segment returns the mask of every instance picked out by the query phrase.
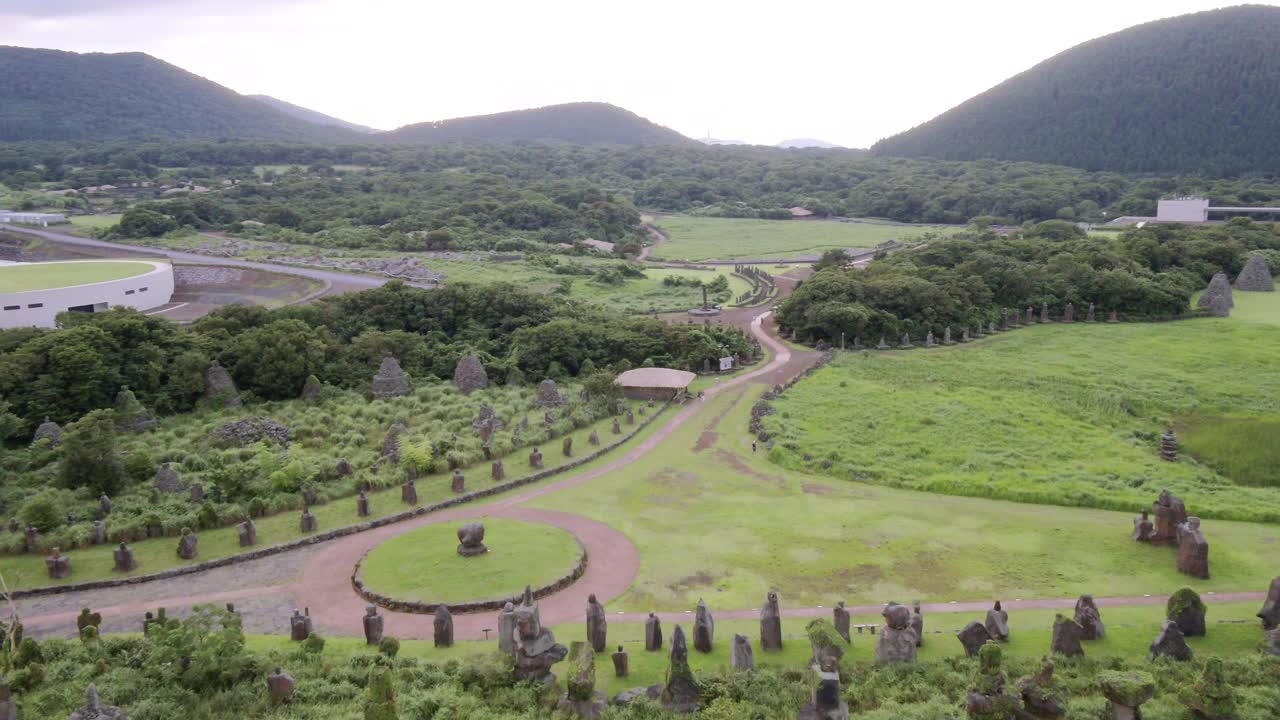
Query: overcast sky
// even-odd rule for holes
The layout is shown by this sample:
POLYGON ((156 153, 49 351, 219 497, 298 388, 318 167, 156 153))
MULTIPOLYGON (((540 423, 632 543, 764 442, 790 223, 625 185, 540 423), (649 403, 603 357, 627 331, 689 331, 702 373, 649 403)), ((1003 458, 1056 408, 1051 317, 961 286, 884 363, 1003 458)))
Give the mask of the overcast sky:
POLYGON ((693 137, 706 136, 770 144, 786 138, 813 137, 857 148, 920 123, 1044 59, 1081 42, 1143 22, 1221 6, 1204 0, 1078 0, 1070 4, 1017 1, 779 1, 459 0, 0 0, 0 44, 90 52, 143 51, 238 91, 266 94, 351 121, 385 129, 415 122, 583 100, 609 101, 693 137))

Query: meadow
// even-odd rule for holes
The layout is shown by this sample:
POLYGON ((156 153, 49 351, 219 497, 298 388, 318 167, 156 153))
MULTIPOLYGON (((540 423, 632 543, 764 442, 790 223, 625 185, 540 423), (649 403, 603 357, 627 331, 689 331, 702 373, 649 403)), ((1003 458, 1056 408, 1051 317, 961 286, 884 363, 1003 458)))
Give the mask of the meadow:
POLYGON ((129 262, 69 262, 29 267, 21 265, 0 266, 0 292, 14 293, 69 286, 105 282, 133 277, 151 271, 151 265, 129 262))
POLYGON ((928 233, 951 232, 948 226, 911 225, 863 220, 852 222, 813 220, 772 220, 705 218, 677 215, 659 217, 655 223, 668 239, 654 250, 653 259, 693 261, 746 259, 751 260, 815 257, 832 248, 873 248, 885 242, 918 238, 928 233))
MULTIPOLYGON (((1087 324, 1036 326, 962 346, 911 351, 840 353, 829 366, 777 399, 763 425, 775 444, 769 457, 781 467, 825 474, 836 478, 943 493, 1077 507, 1138 511, 1165 488, 1182 497, 1191 513, 1207 518, 1280 522, 1280 478, 1266 468, 1275 456, 1274 443, 1248 441, 1267 437, 1280 419, 1280 367, 1274 360, 1280 337, 1278 324, 1236 317, 1155 324, 1087 324), (1180 463, 1163 462, 1158 455, 1159 434, 1168 426, 1188 434, 1180 463)), ((1245 297, 1246 317, 1272 317, 1280 307, 1280 294, 1245 297)))
POLYGON ((372 549, 361 563, 361 577, 367 589, 399 600, 448 604, 513 597, 519 594, 526 583, 537 589, 549 585, 570 573, 583 554, 581 547, 569 532, 549 525, 489 517, 478 517, 445 524, 428 525, 393 538, 372 549), (463 557, 457 551, 457 528, 469 522, 483 522, 487 552, 471 557, 463 557))
MULTIPOLYGON (((763 386, 734 387, 708 400, 700 420, 685 424, 644 457, 604 477, 530 501, 532 506, 581 514, 605 522, 624 533, 640 549, 640 568, 630 590, 608 604, 609 611, 687 611, 702 597, 713 610, 758 607, 771 587, 779 589, 788 606, 832 606, 840 598, 857 605, 916 599, 934 603, 1009 598, 1072 597, 1086 592, 1109 596, 1167 593, 1187 584, 1199 591, 1263 591, 1277 569, 1271 559, 1278 532, 1273 525, 1205 520, 1205 531, 1213 545, 1213 579, 1196 581, 1176 571, 1174 550, 1131 541, 1132 516, 1156 497, 1146 492, 1128 513, 926 493, 834 478, 778 466, 766 459, 763 445, 753 454, 751 436, 745 433, 750 411, 763 386)), ((835 434, 843 419, 830 408, 825 423, 835 434)), ((821 378, 822 372, 796 386, 792 393, 821 378)))

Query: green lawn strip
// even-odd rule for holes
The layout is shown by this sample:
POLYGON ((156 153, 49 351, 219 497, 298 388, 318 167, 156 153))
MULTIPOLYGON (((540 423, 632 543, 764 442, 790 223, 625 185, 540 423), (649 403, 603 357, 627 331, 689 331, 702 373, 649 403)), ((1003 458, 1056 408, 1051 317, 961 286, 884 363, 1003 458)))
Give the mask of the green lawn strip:
POLYGON ((400 600, 452 604, 473 601, 498 599, 518 595, 527 582, 535 588, 547 586, 570 574, 584 551, 571 533, 548 525, 481 516, 444 525, 430 525, 398 536, 374 548, 361 564, 361 573, 366 589, 400 600), (484 523, 486 554, 463 558, 457 551, 457 527, 469 522, 484 523))
POLYGON ((768 590, 777 587, 795 605, 832 605, 841 597, 851 604, 881 603, 890 598, 919 599, 929 603, 1004 598, 1062 598, 1080 594, 1135 595, 1169 593, 1186 584, 1200 591, 1262 591, 1275 573, 1274 544, 1279 534, 1274 526, 1207 519, 1204 529, 1212 544, 1212 579, 1200 581, 1176 572, 1176 550, 1131 541, 1132 513, 1077 509, 922 493, 805 474, 780 468, 751 453, 751 437, 745 431, 750 409, 763 387, 730 390, 706 401, 706 409, 640 460, 591 483, 530 501, 533 506, 583 514, 607 523, 627 535, 640 551, 641 565, 631 589, 610 605, 610 611, 690 610, 700 596, 714 608, 757 607, 768 590), (705 431, 717 433, 711 446, 694 453, 705 431))
POLYGON ((94 237, 96 231, 109 228, 119 223, 121 214, 117 213, 110 214, 86 215, 74 215, 68 217, 69 229, 73 234, 86 237, 94 237))
MULTIPOLYGON (((176 537, 156 538, 130 543, 140 567, 130 573, 118 573, 113 570, 112 545, 93 546, 64 553, 72 558, 72 574, 63 580, 51 580, 47 575, 43 555, 17 555, 0 557, 0 567, 11 590, 147 574, 166 569, 239 554, 246 551, 238 546, 238 533, 233 526, 199 532, 199 557, 189 561, 178 558, 176 552, 178 541, 176 537)), ((665 412, 629 440, 611 449, 601 457, 564 473, 502 493, 520 492, 591 470, 612 461, 640 442, 674 416, 674 412, 665 412)), ((302 538, 297 510, 256 519, 259 548, 302 538)), ((354 495, 312 507, 320 532, 367 521, 357 516, 354 495)), ((564 458, 558 446, 543 448, 545 469, 557 468, 591 451, 586 439, 592 427, 597 428, 604 446, 615 440, 609 429, 613 420, 606 419, 574 432, 576 453, 575 458, 564 458)), ((416 483, 420 505, 428 505, 452 497, 450 474, 442 472, 420 478, 416 483)), ((399 485, 384 490, 370 492, 371 519, 395 514, 411 509, 400 500, 399 485)), ((506 482, 538 472, 527 466, 528 448, 521 448, 508 457, 506 482)), ((491 485, 488 463, 468 468, 468 488, 474 491, 491 485)), ((498 495, 476 501, 476 505, 493 501, 498 495)), ((629 427, 623 424, 624 434, 629 427)))
POLYGON ((907 352, 839 354, 833 364, 795 387, 774 404, 777 412, 764 422, 778 443, 769 456, 781 466, 849 479, 954 494, 984 496, 1050 504, 1138 510, 1165 487, 1184 498, 1190 512, 1205 517, 1280 522, 1280 493, 1273 489, 1235 486, 1208 466, 1189 461, 1167 463, 1158 458, 1158 436, 1165 426, 1188 416, 1280 417, 1280 365, 1274 361, 1274 348, 1280 345, 1280 328, 1266 324, 1206 319, 1156 324, 1087 324, 1040 326, 992 338, 977 345, 907 352))
POLYGON ((830 221, 784 221, 741 219, 703 218, 685 216, 669 216, 658 220, 658 225, 669 240, 654 251, 654 259, 680 260, 783 259, 804 255, 818 255, 830 248, 871 248, 888 241, 915 238, 931 232, 951 232, 946 226, 920 226, 865 222, 853 223, 830 221))
MULTIPOLYGON (((1231 320, 1280 326, 1280 293, 1248 292, 1235 290, 1232 294, 1234 305, 1231 310, 1231 320)), ((1198 292, 1192 299, 1192 307, 1197 306, 1200 294, 1198 292)))
POLYGON ((98 283, 129 278, 147 273, 153 269, 151 265, 137 262, 67 262, 32 265, 18 265, 0 266, 0 292, 13 293, 98 283))
MULTIPOLYGON (((644 623, 620 623, 611 618, 608 630, 609 648, 596 659, 596 688, 611 696, 626 689, 663 682, 669 663, 669 642, 675 623, 663 623, 665 641, 663 652, 644 651, 644 623), (616 678, 610 655, 620 643, 628 653, 630 675, 625 678, 616 678)), ((690 650, 689 659, 695 673, 721 673, 729 671, 731 639, 737 633, 750 638, 757 667, 805 669, 812 653, 804 630, 809 618, 783 618, 784 649, 775 653, 760 650, 758 620, 723 620, 715 622, 715 641, 711 654, 690 650)), ((1084 642, 1086 656, 1122 658, 1131 661, 1144 661, 1164 619, 1164 607, 1101 608, 1108 635, 1102 640, 1084 642)), ((1206 637, 1187 639, 1196 654, 1226 656, 1255 653, 1262 643, 1262 633, 1253 617, 1258 605, 1251 603, 1210 604, 1206 637), (1240 623, 1218 623, 1222 620, 1244 620, 1240 623)), ((1010 612, 1011 640, 1003 646, 1007 657, 1035 660, 1049 653, 1055 610, 1028 610, 1010 612)), ((981 615, 929 613, 925 616, 925 641, 918 658, 926 662, 961 656, 964 650, 953 634, 971 620, 982 620, 981 615)), ((497 639, 485 641, 460 641, 450 648, 436 648, 431 640, 401 640, 400 656, 441 663, 497 652, 497 639)), ((376 652, 360 638, 326 637, 325 659, 338 662, 356 654, 376 652)), ((300 644, 281 636, 248 635, 245 642, 250 650, 282 656, 297 650, 300 644)), ((852 634, 852 643, 843 660, 847 667, 874 663, 876 636, 852 634)), ((552 626, 557 642, 567 646, 575 641, 585 641, 585 623, 552 626)), ((880 616, 858 616, 851 619, 854 624, 882 623, 880 616)), ((562 683, 570 665, 566 660, 554 667, 562 683)), ((687 622, 679 623, 690 638, 692 614, 687 622)))

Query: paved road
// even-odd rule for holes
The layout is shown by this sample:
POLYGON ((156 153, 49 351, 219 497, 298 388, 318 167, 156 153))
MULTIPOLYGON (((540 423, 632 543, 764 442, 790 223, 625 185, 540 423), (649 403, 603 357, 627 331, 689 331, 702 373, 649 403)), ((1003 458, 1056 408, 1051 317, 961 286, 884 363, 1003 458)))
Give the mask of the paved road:
POLYGON ((179 251, 163 248, 125 244, 80 237, 47 230, 0 223, 0 230, 31 236, 66 245, 88 248, 121 251, 153 257, 165 257, 177 262, 206 265, 226 266, 295 275, 332 283, 335 292, 350 291, 378 287, 388 282, 389 278, 308 268, 291 265, 258 262, 179 251))

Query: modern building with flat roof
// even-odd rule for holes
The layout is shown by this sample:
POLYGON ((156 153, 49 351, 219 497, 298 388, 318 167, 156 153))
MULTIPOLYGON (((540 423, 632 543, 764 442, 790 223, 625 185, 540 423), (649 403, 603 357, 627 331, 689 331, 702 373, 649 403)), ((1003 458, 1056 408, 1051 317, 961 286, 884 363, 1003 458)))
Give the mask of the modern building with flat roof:
POLYGON ((1156 222, 1197 223, 1209 222, 1211 214, 1218 214, 1222 220, 1233 216, 1271 215, 1280 218, 1280 207, 1249 207, 1227 206, 1211 206, 1209 199, 1194 197, 1180 197, 1169 199, 1158 200, 1156 222))
POLYGON ((33 327, 56 328, 56 315, 64 311, 95 312, 118 306, 128 307, 143 311, 160 307, 170 302, 174 291, 174 277, 171 265, 166 261, 129 260, 88 260, 32 263, 15 263, 0 265, 0 328, 33 327))
POLYGON ((41 213, 0 210, 0 223, 6 223, 32 225, 46 227, 52 224, 62 224, 67 222, 66 215, 59 213, 41 213))

